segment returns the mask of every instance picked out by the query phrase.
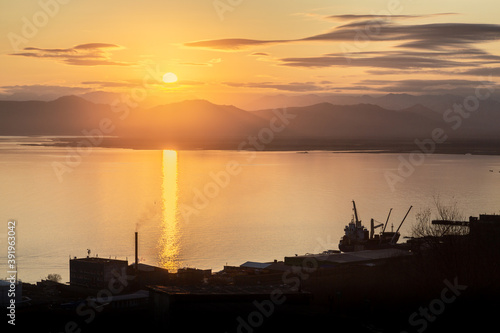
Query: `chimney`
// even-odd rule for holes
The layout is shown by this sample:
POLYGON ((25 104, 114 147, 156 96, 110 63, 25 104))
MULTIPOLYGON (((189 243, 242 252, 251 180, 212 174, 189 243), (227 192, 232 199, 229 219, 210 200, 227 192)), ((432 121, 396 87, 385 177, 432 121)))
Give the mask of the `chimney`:
POLYGON ((135 268, 137 272, 138 270, 138 232, 135 232, 135 268))

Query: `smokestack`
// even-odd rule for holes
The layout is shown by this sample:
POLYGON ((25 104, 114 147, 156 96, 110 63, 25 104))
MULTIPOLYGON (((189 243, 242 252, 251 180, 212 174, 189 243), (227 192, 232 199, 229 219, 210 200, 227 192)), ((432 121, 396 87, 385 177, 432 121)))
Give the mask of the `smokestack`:
POLYGON ((138 270, 138 232, 135 232, 135 268, 137 272, 138 270))

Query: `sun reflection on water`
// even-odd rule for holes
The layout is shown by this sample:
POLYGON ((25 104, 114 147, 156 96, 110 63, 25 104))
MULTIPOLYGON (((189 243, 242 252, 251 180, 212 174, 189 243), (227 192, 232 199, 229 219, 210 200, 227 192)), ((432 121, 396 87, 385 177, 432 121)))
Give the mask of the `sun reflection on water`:
POLYGON ((160 265, 170 271, 175 271, 183 265, 180 257, 180 234, 178 216, 178 185, 177 152, 173 150, 164 150, 162 158, 162 230, 159 242, 158 260, 160 265))

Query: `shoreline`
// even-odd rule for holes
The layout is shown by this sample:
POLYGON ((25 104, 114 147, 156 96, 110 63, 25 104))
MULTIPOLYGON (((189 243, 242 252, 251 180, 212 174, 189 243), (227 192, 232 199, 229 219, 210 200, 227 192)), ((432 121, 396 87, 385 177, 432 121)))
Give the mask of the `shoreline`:
POLYGON ((113 137, 101 138, 100 144, 92 144, 91 139, 84 137, 31 137, 33 138, 44 138, 41 143, 28 143, 18 142, 22 146, 65 147, 90 147, 124 149, 143 150, 195 150, 208 151, 212 150, 223 151, 239 151, 286 152, 295 151, 299 153, 307 153, 316 151, 338 153, 406 154, 415 153, 421 153, 426 155, 439 154, 500 156, 500 142, 496 141, 476 140, 455 140, 439 144, 434 142, 432 146, 420 146, 413 142, 406 140, 394 140, 390 141, 374 140, 275 140, 270 144, 239 149, 241 142, 233 139, 212 141, 196 139, 179 141, 167 140, 163 141, 131 138, 119 138, 113 137))

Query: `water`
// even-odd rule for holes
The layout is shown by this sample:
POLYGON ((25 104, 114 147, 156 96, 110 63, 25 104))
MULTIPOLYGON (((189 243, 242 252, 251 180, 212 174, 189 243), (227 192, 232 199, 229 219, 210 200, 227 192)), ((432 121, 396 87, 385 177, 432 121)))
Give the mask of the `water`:
POLYGON ((390 222, 397 228, 411 204, 413 209, 401 229, 402 236, 409 235, 416 211, 433 206, 434 197, 439 196, 443 202, 457 201, 464 218, 482 213, 500 213, 500 156, 431 155, 392 189, 386 179, 387 171, 397 175, 401 157, 408 159, 408 154, 312 152, 305 154, 293 152, 179 151, 146 151, 94 148, 79 160, 67 149, 16 145, 22 143, 39 142, 40 138, 0 138, 0 220, 5 231, 0 230, 0 277, 7 276, 6 259, 7 255, 6 236, 8 219, 16 219, 16 256, 20 278, 27 282, 38 281, 51 273, 61 274, 63 282, 69 281, 69 257, 85 257, 89 248, 92 256, 134 260, 134 231, 139 231, 139 255, 141 262, 165 267, 173 271, 181 267, 210 268, 217 272, 225 265, 239 265, 246 261, 268 261, 294 255, 336 249, 344 227, 352 217, 352 199, 356 201, 360 218, 367 227, 371 218, 384 223, 389 209, 393 208, 390 222), (72 167, 57 175, 53 165, 63 165, 70 158, 72 167))

